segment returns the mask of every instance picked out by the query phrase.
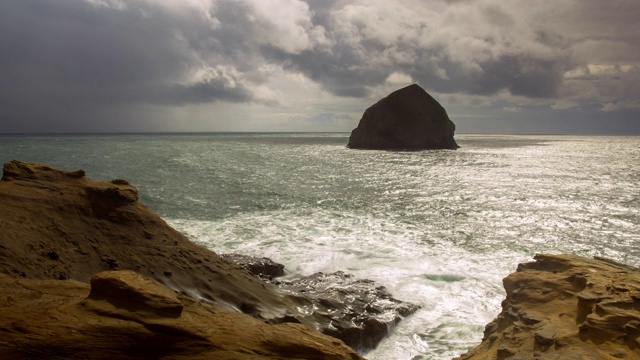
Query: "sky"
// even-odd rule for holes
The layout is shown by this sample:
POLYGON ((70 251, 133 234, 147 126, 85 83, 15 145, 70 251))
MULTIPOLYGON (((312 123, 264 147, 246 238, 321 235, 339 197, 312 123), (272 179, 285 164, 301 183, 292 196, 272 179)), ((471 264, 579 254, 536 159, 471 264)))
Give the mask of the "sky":
POLYGON ((396 0, 0 0, 0 133, 267 131, 352 131, 366 108, 393 91, 416 82, 441 103, 457 126, 457 133, 511 133, 640 135, 640 0, 396 0))

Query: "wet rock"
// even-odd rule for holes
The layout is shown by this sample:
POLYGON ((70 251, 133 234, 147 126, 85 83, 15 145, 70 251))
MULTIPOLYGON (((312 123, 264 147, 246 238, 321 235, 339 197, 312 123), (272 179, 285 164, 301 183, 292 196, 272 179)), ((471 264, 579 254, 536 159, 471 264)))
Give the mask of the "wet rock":
POLYGON ((319 333, 308 326, 297 324, 270 325, 244 314, 196 301, 182 294, 177 293, 147 277, 128 271, 97 273, 89 291, 89 285, 75 280, 64 281, 23 279, 0 274, 0 356, 3 360, 22 359, 99 359, 108 360, 153 359, 184 359, 194 360, 217 359, 236 359, 240 360, 271 359, 357 360, 362 358, 339 340, 319 333))
POLYGON ((43 164, 28 163, 14 160, 5 164, 0 189, 0 273, 39 279, 68 278, 88 283, 92 275, 107 270, 129 269, 141 273, 173 288, 190 294, 196 299, 232 309, 244 309, 257 318, 266 319, 279 316, 287 310, 281 296, 272 285, 264 283, 236 265, 221 258, 213 252, 191 242, 138 200, 138 190, 125 180, 97 181, 86 177, 83 171, 66 171, 43 164), (164 275, 167 270, 171 276, 164 275))
POLYGON ((418 310, 418 306, 393 298, 384 287, 376 285, 374 281, 363 279, 356 279, 351 275, 340 271, 333 273, 318 273, 297 279, 278 282, 275 283, 289 295, 290 300, 300 308, 300 313, 293 316, 301 322, 311 324, 324 333, 340 339, 353 348, 360 350, 368 350, 374 348, 400 320, 418 310))
POLYGON ((415 312, 420 307, 394 298, 383 287, 377 286, 373 280, 357 279, 351 275, 341 271, 327 274, 321 272, 304 277, 279 282, 276 278, 284 275, 284 265, 275 262, 270 259, 236 254, 225 254, 221 257, 232 261, 247 269, 256 276, 271 281, 288 295, 289 300, 298 311, 285 313, 274 322, 297 322, 310 325, 322 332, 342 340, 354 349, 363 350, 373 349, 401 319, 415 312))
POLYGON ((234 254, 222 254, 221 256, 225 259, 233 262, 248 270, 252 274, 266 280, 271 280, 274 278, 279 277, 284 275, 284 265, 277 263, 266 257, 257 257, 232 253, 234 254))
POLYGON ((364 113, 356 129, 353 130, 349 139, 348 147, 354 149, 405 150, 444 149, 457 149, 458 147, 454 139, 455 125, 449 118, 444 108, 422 88, 418 84, 413 84, 392 93, 367 109, 364 113))

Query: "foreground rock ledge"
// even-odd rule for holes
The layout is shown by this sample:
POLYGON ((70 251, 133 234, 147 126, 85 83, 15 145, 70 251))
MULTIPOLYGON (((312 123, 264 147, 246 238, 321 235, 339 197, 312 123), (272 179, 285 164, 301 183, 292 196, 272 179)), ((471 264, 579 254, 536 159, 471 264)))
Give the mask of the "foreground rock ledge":
POLYGON ((534 262, 520 264, 516 272, 504 279, 504 285, 507 295, 502 305, 502 311, 495 320, 486 326, 482 344, 458 358, 462 360, 489 359, 576 359, 640 359, 640 272, 636 269, 604 259, 590 259, 572 255, 537 255, 534 262))
MULTIPOLYGON (((395 304, 384 309, 384 319, 380 314, 361 312, 353 304, 372 304, 375 298, 390 299, 390 295, 378 292, 343 289, 345 293, 341 299, 328 294, 314 299, 299 293, 284 292, 231 261, 226 260, 209 250, 193 243, 170 226, 138 200, 137 189, 124 180, 95 181, 86 177, 84 171, 64 171, 42 164, 14 161, 4 164, 4 174, 0 184, 0 273, 22 278, 59 281, 71 279, 96 285, 99 290, 91 292, 90 300, 99 302, 111 296, 113 306, 143 313, 147 316, 179 317, 183 307, 164 290, 148 285, 141 291, 132 291, 132 287, 121 287, 122 274, 116 280, 106 276, 91 276, 106 270, 131 270, 132 278, 143 275, 201 302, 244 313, 269 323, 298 322, 344 340, 355 349, 366 350, 374 347, 400 319, 414 311, 418 307, 393 299, 395 304), (115 297, 123 300, 114 304, 115 297), (315 307, 321 302, 326 305, 315 307)), ((258 268, 266 278, 281 275, 284 266, 277 264, 271 269, 267 258, 258 268)))
POLYGON ((0 358, 5 359, 170 359, 330 359, 341 360, 362 358, 338 339, 324 335, 305 325, 289 324, 269 325, 243 314, 196 301, 182 294, 177 293, 149 278, 131 271, 109 271, 97 274, 91 281, 91 293, 88 284, 72 280, 37 280, 17 278, 0 273, 0 358))
POLYGON ((5 164, 0 187, 0 272, 33 279, 71 279, 89 283, 92 275, 105 270, 129 269, 149 277, 175 290, 183 292, 201 301, 240 311, 262 319, 278 319, 288 310, 274 287, 259 280, 237 265, 221 258, 213 252, 191 242, 138 200, 138 190, 124 180, 98 181, 89 179, 82 170, 68 172, 43 164, 27 163, 15 160, 5 164))
POLYGON ((413 84, 392 93, 367 109, 364 113, 356 129, 352 130, 347 147, 354 149, 401 150, 449 149, 455 149, 459 147, 454 139, 455 125, 449 118, 445 110, 439 103, 417 84, 413 84))

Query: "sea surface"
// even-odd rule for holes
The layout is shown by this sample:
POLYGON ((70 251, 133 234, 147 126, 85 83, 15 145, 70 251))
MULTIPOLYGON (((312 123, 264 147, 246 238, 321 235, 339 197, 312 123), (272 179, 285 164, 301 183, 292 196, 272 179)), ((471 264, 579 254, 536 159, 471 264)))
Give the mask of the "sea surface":
POLYGON ((478 135, 456 135, 460 150, 404 152, 347 150, 348 134, 191 134, 0 136, 0 161, 17 160, 46 163, 69 170, 84 169, 90 178, 107 180, 122 177, 139 187, 142 201, 192 240, 220 253, 232 252, 269 257, 286 265, 289 277, 342 270, 383 284, 395 297, 421 305, 423 309, 401 322, 377 349, 366 354, 369 359, 449 359, 480 343, 484 326, 499 313, 504 294, 501 279, 538 253, 570 253, 588 256, 602 256, 640 267, 640 137, 615 137, 478 135))

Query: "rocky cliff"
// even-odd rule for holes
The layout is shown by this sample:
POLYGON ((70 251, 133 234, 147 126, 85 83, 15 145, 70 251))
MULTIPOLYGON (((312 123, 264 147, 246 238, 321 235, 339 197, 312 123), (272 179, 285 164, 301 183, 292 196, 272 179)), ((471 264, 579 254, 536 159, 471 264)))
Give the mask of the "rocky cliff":
MULTIPOLYGON (((303 324, 344 340, 351 347, 363 350, 375 347, 397 321, 418 308, 395 299, 385 292, 362 291, 362 286, 343 284, 339 298, 331 290, 315 292, 313 297, 302 294, 321 282, 308 282, 283 291, 264 279, 282 273, 283 265, 275 264, 271 275, 264 270, 271 263, 265 258, 260 267, 265 278, 257 277, 234 262, 220 257, 213 252, 193 243, 170 226, 138 200, 138 190, 124 180, 96 181, 87 178, 83 171, 64 171, 46 165, 12 161, 5 165, 0 187, 0 272, 22 280, 6 280, 5 285, 39 289, 33 293, 22 292, 8 297, 1 310, 5 314, 14 313, 19 317, 41 306, 53 305, 57 302, 29 302, 40 291, 44 296, 63 297, 70 304, 77 301, 81 294, 79 282, 101 284, 92 275, 106 271, 126 270, 153 280, 178 293, 179 304, 173 300, 176 309, 162 306, 161 311, 171 314, 187 302, 185 295, 209 309, 207 313, 220 313, 224 309, 247 314, 271 324, 290 322, 303 324), (357 312, 355 304, 373 311, 357 312), (375 307, 376 302, 385 303, 384 309, 375 307), (51 292, 58 285, 64 290, 51 292), (65 296, 64 289, 74 292, 65 296)), ((73 316, 51 315, 63 319, 60 327, 50 331, 51 339, 42 339, 44 344, 58 337, 57 331, 72 326, 63 322, 77 315, 88 316, 86 312, 76 314, 74 309, 73 316)), ((116 298, 129 298, 132 292, 125 292, 118 296, 110 295, 112 305, 132 310, 126 302, 116 302, 116 298)), ((0 320, 0 331, 13 332, 15 342, 22 328, 7 330, 0 320)), ((153 291, 141 297, 151 297, 141 302, 154 302, 153 291)), ((96 299, 97 289, 84 304, 96 299)), ((38 309, 43 317, 52 309, 38 309)), ((234 326, 242 327, 251 322, 245 320, 234 326)), ((124 330, 111 323, 116 333, 124 330)), ((228 319, 243 319, 241 313, 228 319)), ((20 346, 33 346, 27 341, 20 346)), ((275 331, 264 327, 262 332, 275 331)), ((322 341, 335 342, 333 337, 322 341)), ((302 333, 314 333, 309 328, 302 333)), ((0 356, 3 344, 0 336, 0 356)), ((26 332, 25 337, 34 338, 26 332)), ((371 288, 378 287, 371 282, 371 288)))
POLYGON ((139 201, 137 189, 123 180, 95 181, 86 177, 83 171, 68 172, 45 165, 12 161, 4 165, 4 173, 0 185, 0 272, 35 279, 71 279, 89 283, 93 274, 106 270, 129 269, 152 278, 173 289, 218 306, 239 310, 257 317, 267 319, 277 318, 286 312, 281 296, 266 284, 238 266, 221 258, 215 253, 193 243, 180 233, 168 225, 157 215, 139 201))
POLYGON ((136 272, 124 270, 98 273, 91 280, 91 285, 73 280, 34 280, 0 274, 0 359, 103 359, 108 360, 131 359, 326 359, 344 360, 362 358, 338 339, 323 335, 308 327, 300 324, 269 325, 249 316, 194 300, 136 272))
POLYGON ((413 84, 392 93, 367 109, 364 113, 356 129, 353 130, 349 139, 348 147, 355 149, 408 150, 439 149, 457 149, 458 147, 454 139, 455 125, 449 118, 444 108, 419 85, 413 84))
POLYGON ((504 279, 504 285, 507 295, 502 305, 502 311, 495 320, 486 326, 482 343, 477 347, 457 359, 464 360, 489 359, 631 359, 640 359, 640 270, 603 259, 591 259, 570 255, 537 255, 534 262, 520 264, 516 272, 504 279))

